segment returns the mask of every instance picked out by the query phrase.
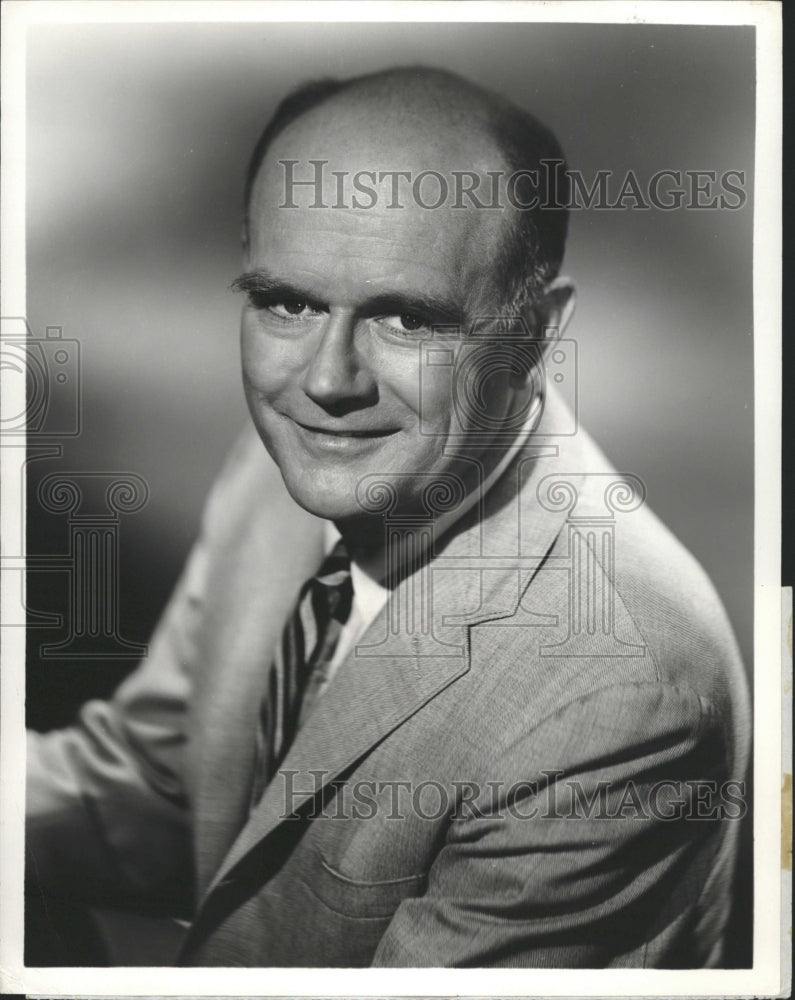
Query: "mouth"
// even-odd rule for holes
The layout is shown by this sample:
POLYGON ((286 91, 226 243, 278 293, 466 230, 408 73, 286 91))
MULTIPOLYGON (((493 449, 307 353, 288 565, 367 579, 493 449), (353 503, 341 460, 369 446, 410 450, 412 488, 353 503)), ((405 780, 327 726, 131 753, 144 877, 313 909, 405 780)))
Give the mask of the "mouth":
POLYGON ((353 457, 363 455, 381 447, 383 443, 398 432, 398 427, 373 427, 369 428, 338 426, 327 426, 305 423, 294 418, 288 418, 306 451, 317 458, 325 458, 331 455, 340 458, 344 456, 353 457))
POLYGON ((375 439, 388 437, 396 433, 400 429, 391 427, 385 428, 370 428, 366 429, 352 428, 333 428, 307 424, 294 419, 295 424, 304 431, 312 434, 330 438, 349 439, 375 439))

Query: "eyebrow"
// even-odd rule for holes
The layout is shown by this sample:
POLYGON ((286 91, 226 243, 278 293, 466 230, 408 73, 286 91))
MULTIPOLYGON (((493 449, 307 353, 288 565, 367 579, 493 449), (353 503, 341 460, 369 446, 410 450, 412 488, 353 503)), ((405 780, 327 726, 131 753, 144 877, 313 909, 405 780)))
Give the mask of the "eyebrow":
POLYGON ((291 282, 276 277, 261 269, 257 269, 244 273, 234 280, 230 286, 232 290, 239 291, 249 295, 275 296, 277 295, 305 302, 313 307, 327 308, 327 304, 321 302, 315 297, 291 282))
MULTIPOLYGON (((465 310, 454 300, 423 293, 405 293, 397 291, 387 291, 374 296, 355 310, 361 315, 418 314, 428 320, 441 323, 460 324, 465 321, 465 310)), ((279 295, 306 303, 314 308, 328 309, 328 303, 319 301, 315 296, 288 280, 282 279, 263 269, 255 269, 244 273, 232 282, 231 289, 251 295, 274 296, 279 295)))

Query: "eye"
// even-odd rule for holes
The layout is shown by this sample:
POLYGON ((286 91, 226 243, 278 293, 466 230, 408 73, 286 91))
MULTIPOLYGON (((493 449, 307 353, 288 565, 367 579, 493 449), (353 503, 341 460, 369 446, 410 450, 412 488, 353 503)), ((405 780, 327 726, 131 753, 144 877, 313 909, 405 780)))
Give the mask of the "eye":
POLYGON ((400 315, 398 318, 403 328, 409 331, 415 331, 423 327, 425 324, 423 319, 415 314, 409 313, 400 315))
POLYGON ((402 334, 416 332, 422 330, 427 329, 429 325, 425 318, 415 313, 404 313, 379 318, 379 322, 395 332, 402 334))
POLYGON ((270 302, 266 307, 272 314, 282 319, 291 319, 307 315, 317 314, 317 310, 313 309, 306 303, 300 300, 283 300, 285 301, 270 302))

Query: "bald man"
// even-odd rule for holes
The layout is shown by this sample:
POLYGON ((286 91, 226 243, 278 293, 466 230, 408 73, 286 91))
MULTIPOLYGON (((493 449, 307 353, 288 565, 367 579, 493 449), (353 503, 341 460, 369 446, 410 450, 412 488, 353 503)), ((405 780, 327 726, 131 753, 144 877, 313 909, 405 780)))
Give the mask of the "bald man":
POLYGON ((748 753, 748 708, 742 668, 727 618, 703 571, 648 510, 641 481, 615 472, 571 414, 556 387, 571 378, 572 344, 563 336, 575 302, 572 282, 561 275, 569 194, 556 137, 527 113, 449 73, 411 68, 304 86, 281 103, 256 146, 247 181, 241 336, 243 380, 253 426, 239 441, 208 502, 201 533, 144 662, 108 703, 90 702, 70 730, 30 736, 28 879, 51 899, 76 899, 138 913, 125 942, 147 939, 142 915, 157 909, 182 917, 185 939, 164 957, 165 935, 146 959, 111 951, 110 962, 239 966, 720 966, 748 753))

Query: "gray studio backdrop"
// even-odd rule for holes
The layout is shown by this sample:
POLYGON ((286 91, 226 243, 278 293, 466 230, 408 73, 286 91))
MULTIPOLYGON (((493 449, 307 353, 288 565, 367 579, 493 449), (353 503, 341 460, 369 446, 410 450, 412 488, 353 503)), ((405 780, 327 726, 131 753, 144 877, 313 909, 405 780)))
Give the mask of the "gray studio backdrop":
MULTIPOLYGON (((227 288, 238 272, 241 192, 245 164, 257 134, 283 92, 308 77, 354 74, 402 62, 447 66, 507 95, 554 127, 572 165, 589 177, 605 169, 647 178, 659 170, 745 170, 749 202, 740 210, 575 211, 565 266, 579 286, 578 312, 568 335, 578 340, 580 417, 618 467, 643 478, 651 505, 704 564, 724 599, 750 670, 752 649, 753 515, 752 202, 754 115, 754 44, 752 28, 572 25, 187 24, 35 27, 29 35, 27 108, 28 320, 37 336, 53 325, 80 345, 82 434, 63 440, 63 458, 31 463, 29 551, 66 551, 65 518, 38 509, 34 488, 51 471, 129 471, 143 477, 151 491, 145 508, 119 519, 121 628, 127 639, 144 643, 194 536, 206 492, 245 416, 238 365, 238 297, 227 288)), ((58 631, 33 630, 29 656, 30 720, 41 727, 64 721, 82 697, 108 691, 135 661, 41 660, 37 643, 59 636, 58 631)), ((29 601, 43 611, 65 601, 66 574, 39 572, 32 577, 29 601)))

